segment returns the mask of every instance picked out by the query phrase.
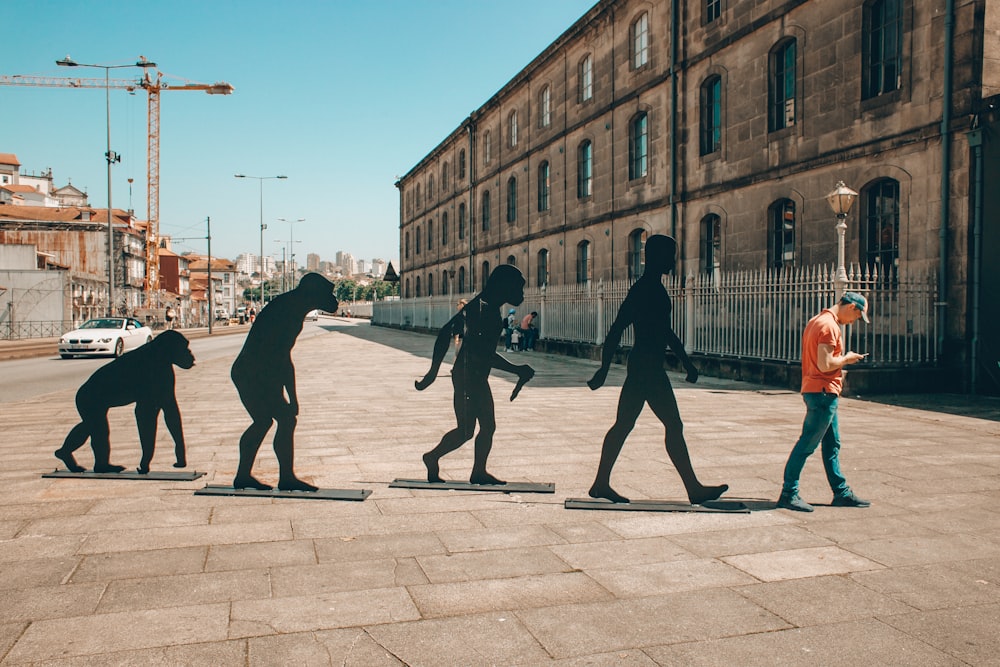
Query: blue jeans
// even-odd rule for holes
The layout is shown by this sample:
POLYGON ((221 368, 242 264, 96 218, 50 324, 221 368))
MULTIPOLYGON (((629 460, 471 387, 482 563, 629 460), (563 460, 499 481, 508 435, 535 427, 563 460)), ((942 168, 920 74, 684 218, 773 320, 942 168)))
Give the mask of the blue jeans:
POLYGON ((849 488, 840 468, 839 455, 841 444, 838 425, 838 395, 830 393, 802 393, 807 409, 801 434, 788 458, 784 471, 783 493, 793 494, 798 492, 800 475, 807 459, 815 450, 822 441, 822 458, 827 478, 835 496, 845 494, 849 488))

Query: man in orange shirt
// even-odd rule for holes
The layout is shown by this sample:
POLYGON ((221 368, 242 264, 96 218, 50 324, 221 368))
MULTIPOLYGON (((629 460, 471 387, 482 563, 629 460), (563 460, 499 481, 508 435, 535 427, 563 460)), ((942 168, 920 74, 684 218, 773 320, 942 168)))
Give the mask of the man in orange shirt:
POLYGON ((824 310, 808 322, 803 334, 801 391, 807 410, 801 434, 786 462, 783 486, 777 507, 804 512, 812 512, 814 508, 799 497, 799 479, 806 460, 822 442, 822 458, 827 478, 834 495, 831 505, 845 507, 868 507, 871 503, 855 495, 848 485, 840 469, 839 452, 841 445, 838 424, 838 401, 843 385, 842 370, 845 366, 859 362, 868 356, 851 351, 844 353, 840 325, 854 324, 859 318, 869 323, 867 299, 856 292, 846 292, 837 304, 824 310))

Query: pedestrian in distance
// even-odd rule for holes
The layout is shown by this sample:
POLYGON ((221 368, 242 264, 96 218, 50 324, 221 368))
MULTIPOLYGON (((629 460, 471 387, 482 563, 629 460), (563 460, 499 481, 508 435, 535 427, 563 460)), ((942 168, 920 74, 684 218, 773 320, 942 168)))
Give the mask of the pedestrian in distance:
POLYGON ((870 507, 870 502, 856 496, 847 483, 841 470, 839 458, 841 443, 839 430, 838 405, 843 386, 843 368, 861 361, 868 355, 850 351, 845 353, 841 325, 850 325, 861 319, 868 324, 868 303, 864 296, 855 292, 846 292, 837 303, 809 320, 803 332, 802 345, 802 371, 801 393, 806 406, 806 414, 800 436, 789 456, 784 469, 782 492, 777 503, 777 507, 804 512, 812 512, 814 508, 799 496, 799 479, 807 459, 821 443, 821 455, 828 482, 833 492, 832 505, 840 507, 870 507))
POLYGON ((522 333, 522 349, 526 351, 533 351, 535 343, 538 333, 538 329, 535 323, 538 317, 537 311, 533 311, 523 317, 520 324, 520 328, 522 333))
POLYGON ((601 365, 587 385, 594 391, 603 385, 621 337, 629 325, 633 326, 635 342, 627 361, 627 373, 619 399, 616 420, 604 439, 597 475, 589 493, 590 497, 606 499, 616 503, 628 503, 629 499, 613 490, 610 484, 612 468, 645 403, 649 405, 666 430, 665 444, 667 452, 682 480, 691 504, 699 504, 717 499, 728 489, 728 485, 706 486, 700 483, 693 469, 683 431, 683 425, 670 381, 664 368, 666 350, 668 346, 681 361, 687 372, 686 381, 693 383, 698 380, 698 372, 671 326, 672 303, 662 283, 662 276, 673 270, 675 265, 676 243, 672 236, 652 235, 645 242, 645 271, 629 290, 607 334, 603 347, 601 365))
POLYGON ((504 329, 505 351, 509 352, 512 351, 512 336, 518 324, 518 319, 516 316, 516 310, 512 308, 509 310, 504 322, 504 329))
POLYGON ((516 374, 519 379, 509 399, 513 401, 521 389, 534 375, 533 369, 526 365, 513 365, 496 351, 505 323, 501 309, 504 303, 519 305, 524 299, 524 279, 520 271, 512 265, 500 265, 491 273, 482 292, 476 296, 440 330, 434 346, 431 367, 422 379, 415 382, 416 390, 424 390, 434 382, 449 346, 457 323, 464 320, 465 332, 452 372, 453 406, 457 423, 455 428, 446 433, 435 448, 423 455, 429 483, 440 483, 439 462, 442 457, 460 447, 475 435, 474 463, 470 477, 471 484, 501 485, 506 483, 488 473, 486 468, 496 428, 494 403, 489 384, 489 374, 494 368, 516 374), (474 433, 478 422, 480 432, 474 433))
POLYGON ((251 474, 259 447, 273 424, 278 422, 273 444, 279 467, 278 489, 286 491, 316 491, 317 487, 298 479, 294 473, 294 436, 299 408, 291 351, 303 326, 305 315, 314 308, 335 313, 339 305, 333 293, 335 286, 320 274, 308 273, 302 278, 297 287, 276 297, 262 310, 249 330, 243 347, 231 368, 231 376, 244 406, 252 419, 252 423, 242 435, 239 445, 239 466, 232 485, 237 489, 269 490, 274 487, 256 480, 251 474))

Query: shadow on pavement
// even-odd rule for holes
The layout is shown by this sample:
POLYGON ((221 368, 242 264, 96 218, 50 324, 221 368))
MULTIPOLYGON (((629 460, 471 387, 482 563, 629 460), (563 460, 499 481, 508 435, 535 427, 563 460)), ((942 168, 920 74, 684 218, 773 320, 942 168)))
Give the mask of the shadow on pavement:
POLYGON ((1000 397, 958 394, 891 394, 885 395, 864 396, 861 400, 886 405, 930 411, 1000 422, 1000 397))

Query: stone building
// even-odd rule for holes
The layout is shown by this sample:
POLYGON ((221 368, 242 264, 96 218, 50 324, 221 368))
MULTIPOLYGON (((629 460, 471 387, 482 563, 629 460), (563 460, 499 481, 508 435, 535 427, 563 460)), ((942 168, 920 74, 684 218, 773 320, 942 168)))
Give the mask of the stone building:
MULTIPOLYGON (((973 284, 998 272, 976 262, 982 248, 1000 245, 994 210, 976 203, 984 179, 1000 153, 987 132, 1000 89, 1000 9, 982 0, 873 0, 847 4, 815 0, 601 0, 396 182, 400 193, 401 293, 408 297, 478 290, 491 269, 504 262, 519 266, 531 286, 630 278, 640 274, 642 242, 649 233, 672 234, 680 244, 679 270, 684 274, 834 263, 837 259, 836 219, 825 198, 840 180, 860 194, 847 220, 846 260, 889 279, 901 273, 937 276, 941 359, 967 371, 981 336, 973 313, 988 306, 973 284)), ((983 343, 1000 351, 1000 339, 983 343)))

